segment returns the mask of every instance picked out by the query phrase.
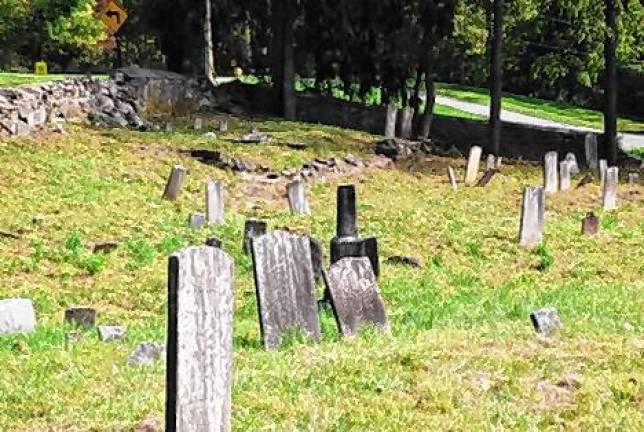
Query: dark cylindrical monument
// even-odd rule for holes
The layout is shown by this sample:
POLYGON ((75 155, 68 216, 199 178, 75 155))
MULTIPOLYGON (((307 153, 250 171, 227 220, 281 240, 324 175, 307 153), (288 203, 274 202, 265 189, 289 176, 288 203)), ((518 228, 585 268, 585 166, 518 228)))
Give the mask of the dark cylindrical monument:
POLYGON ((336 234, 338 238, 349 237, 357 237, 358 235, 355 186, 351 185, 346 185, 344 186, 339 186, 337 192, 337 227, 336 234))

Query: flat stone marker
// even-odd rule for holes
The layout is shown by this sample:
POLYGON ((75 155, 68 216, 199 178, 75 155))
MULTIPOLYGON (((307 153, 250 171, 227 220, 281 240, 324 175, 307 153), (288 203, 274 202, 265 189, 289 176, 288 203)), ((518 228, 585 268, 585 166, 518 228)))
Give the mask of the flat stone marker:
POLYGON ((161 359, 165 351, 165 347, 162 345, 149 342, 142 342, 137 346, 127 359, 127 364, 130 366, 148 366, 161 359))
POLYGON ((65 312, 65 321, 79 327, 83 327, 87 328, 95 326, 96 314, 96 310, 92 308, 84 306, 78 306, 69 308, 65 312))
POLYGON ((413 123, 414 109, 410 107, 403 107, 399 112, 398 117, 397 128, 398 136, 404 139, 409 139, 412 137, 413 129, 413 123))
POLYGON ((558 174, 558 154, 554 151, 546 153, 544 160, 544 188, 546 193, 553 193, 557 192, 559 187, 558 174))
POLYGON ((253 239, 252 252, 255 281, 260 319, 260 327, 264 345, 269 350, 278 348, 282 343, 282 336, 291 331, 300 331, 311 340, 316 341, 320 340, 320 325, 318 320, 317 303, 315 296, 315 284, 311 258, 310 241, 308 237, 295 235, 281 230, 253 239))
POLYGON ((597 136, 592 133, 588 133, 585 138, 585 146, 586 164, 589 169, 594 170, 598 170, 598 143, 597 136))
POLYGON ((571 187, 571 167, 570 162, 565 160, 559 163, 559 178, 560 184, 559 189, 562 191, 568 191, 571 187))
POLYGON ((342 335, 350 337, 356 335, 361 324, 368 323, 374 324, 380 330, 387 331, 389 326, 384 304, 380 295, 376 278, 368 258, 345 258, 332 265, 326 276, 326 280, 338 326, 342 335))
POLYGON ((608 211, 617 209, 617 193, 619 177, 619 167, 609 167, 606 171, 605 181, 603 191, 603 208, 608 211))
POLYGON ((189 223, 192 229, 203 229, 206 224, 206 217, 204 214, 200 213, 192 213, 189 219, 189 223))
POLYGON ((496 159, 494 155, 492 154, 488 154, 486 162, 486 171, 492 170, 496 169, 496 159))
POLYGON ((97 330, 98 330, 99 339, 104 342, 122 340, 125 336, 126 332, 126 328, 122 326, 99 326, 97 330))
POLYGON ((524 189, 522 205, 520 228, 520 245, 525 248, 529 248, 538 244, 542 241, 544 229, 545 209, 545 190, 541 187, 528 187, 524 189))
POLYGON ((224 191, 223 184, 219 181, 208 181, 206 184, 206 217, 207 223, 211 225, 224 223, 225 219, 224 200, 224 191))
POLYGON ((599 224, 600 220, 593 212, 589 212, 586 216, 582 221, 582 235, 588 235, 590 236, 598 234, 599 230, 599 224))
POLYGON ((578 175, 580 172, 579 163, 578 165, 577 159, 575 154, 571 152, 570 152, 568 153, 567 153, 564 160, 570 164, 570 171, 571 175, 578 175))
POLYGON ((243 250, 245 254, 250 254, 252 247, 252 239, 263 235, 267 233, 267 223, 263 221, 255 220, 247 220, 244 227, 244 231, 243 250))
POLYGON ((33 332, 36 326, 36 317, 32 301, 28 299, 5 299, 0 301, 0 335, 9 335, 19 333, 29 333, 33 332))
POLYGON ((166 185, 164 193, 162 198, 173 201, 177 199, 181 191, 187 172, 185 168, 179 165, 175 165, 172 169, 166 185))
POLYGON ((455 191, 459 188, 458 187, 455 170, 452 166, 448 166, 447 168, 447 172, 450 184, 453 190, 455 191))
POLYGON ((287 185, 287 191, 289 206, 292 214, 298 215, 305 214, 310 214, 310 207, 307 199, 306 192, 306 186, 304 182, 300 180, 297 180, 287 185))
POLYGON ((198 131, 202 130, 203 126, 203 119, 200 117, 196 117, 194 120, 194 125, 193 123, 194 130, 198 131))
POLYGON ((561 328, 561 321, 557 311, 553 308, 544 308, 531 313, 530 318, 536 332, 547 336, 553 332, 561 328))
POLYGON ((479 168, 482 151, 482 148, 478 146, 471 146, 469 153, 464 181, 465 185, 471 185, 475 183, 478 175, 479 168))
POLYGON ((166 386, 166 430, 182 432, 201 431, 230 431, 233 357, 233 315, 234 307, 233 284, 233 259, 221 250, 206 246, 182 249, 169 258, 168 291, 168 332, 166 386))
POLYGON ((386 117, 385 128, 384 134, 386 138, 396 138, 396 128, 398 113, 398 109, 393 105, 389 104, 387 107, 386 117))
POLYGON ((608 167, 608 161, 604 159, 600 159, 602 160, 599 160, 599 166, 600 186, 600 190, 604 191, 604 187, 606 178, 606 174, 608 167))

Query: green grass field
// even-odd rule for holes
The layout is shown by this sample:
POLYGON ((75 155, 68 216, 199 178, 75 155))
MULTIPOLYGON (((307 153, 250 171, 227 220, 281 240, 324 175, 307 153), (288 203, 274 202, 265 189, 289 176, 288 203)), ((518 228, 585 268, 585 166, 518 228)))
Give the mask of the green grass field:
POLYGON ((548 196, 545 245, 531 252, 516 245, 522 187, 541 183, 541 168, 527 164, 508 164, 487 188, 450 189, 444 173, 449 162, 463 174, 463 161, 431 157, 401 164, 395 169, 366 171, 357 176, 308 184, 313 216, 290 216, 282 185, 255 184, 177 153, 177 149, 212 148, 275 168, 294 167, 317 156, 369 155, 372 135, 317 125, 229 118, 229 131, 213 140, 178 126, 173 135, 69 126, 67 135, 44 135, 0 141, 0 228, 21 234, 18 240, 0 236, 0 298, 20 296, 34 299, 40 325, 34 334, 0 338, 0 431, 97 431, 134 430, 144 420, 162 422, 164 409, 164 362, 141 368, 125 366, 128 354, 141 341, 165 342, 167 256, 188 244, 201 244, 208 235, 218 235, 236 262, 235 360, 233 398, 233 430, 403 431, 408 430, 604 430, 637 431, 644 429, 644 200, 643 187, 621 185, 619 210, 609 214, 600 210, 599 185, 548 196), (276 352, 264 352, 261 343, 250 259, 241 252, 242 225, 247 217, 268 219, 271 226, 311 232, 327 245, 335 229, 335 189, 346 182, 358 185, 360 232, 379 237, 382 260, 394 254, 421 258, 420 270, 383 264, 380 286, 393 330, 389 336, 367 329, 353 340, 340 339, 330 312, 322 311, 323 342, 315 345, 293 341, 276 352), (86 331, 80 343, 65 347, 63 309, 80 303, 98 308, 98 323, 128 325, 127 339, 120 343, 100 343, 94 331, 86 331), (227 223, 195 232, 187 227, 188 215, 203 210, 204 182, 212 177, 227 184, 227 223), (527 316, 531 310, 556 306, 566 327, 551 338, 536 337, 527 316), (185 188, 177 203, 160 199, 170 167, 179 162, 190 170, 185 188), (227 141, 255 126, 275 137, 271 146, 238 145, 227 141), (579 236, 581 218, 591 209, 601 216, 601 233, 593 238, 579 236), (106 255, 91 253, 90 243, 117 239, 119 249, 106 255), (304 151, 291 151, 283 144, 298 141, 311 145, 304 151))
POLYGON ((0 87, 10 87, 34 84, 56 80, 61 80, 69 77, 71 75, 63 74, 36 75, 29 73, 16 73, 0 72, 0 87))

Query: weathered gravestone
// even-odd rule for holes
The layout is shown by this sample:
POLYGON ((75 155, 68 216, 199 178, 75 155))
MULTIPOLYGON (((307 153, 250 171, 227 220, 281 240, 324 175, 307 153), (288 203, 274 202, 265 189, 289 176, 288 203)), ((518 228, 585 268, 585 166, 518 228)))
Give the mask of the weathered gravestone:
POLYGON ((546 153, 544 160, 544 188, 546 193, 554 193, 558 191, 559 184, 558 183, 558 154, 554 151, 546 153))
POLYGON ((221 224, 225 222, 224 203, 224 195, 223 184, 219 181, 208 181, 206 184, 206 219, 209 224, 221 224))
POLYGON ((544 308, 531 313, 530 318, 536 332, 546 336, 561 328, 561 321, 557 311, 553 308, 544 308))
POLYGON ((570 171, 571 175, 576 175, 580 173, 580 170, 575 153, 570 152, 565 155, 566 156, 564 160, 570 164, 570 171))
POLYGON ((543 187, 528 187, 524 189, 522 205, 520 228, 520 246, 527 248, 534 246, 542 241, 544 229, 545 207, 545 193, 543 187))
POLYGON ((202 431, 230 431, 233 354, 233 316, 234 306, 233 283, 233 259, 220 249, 204 246, 185 248, 169 258, 168 296, 168 331, 166 385, 166 430, 183 432, 202 431))
POLYGON ((193 123, 194 130, 199 131, 203 128, 203 119, 200 117, 196 117, 194 120, 194 125, 193 123))
POLYGON ((585 148, 586 164, 589 169, 593 170, 597 170, 598 166, 598 143, 597 136, 592 133, 588 133, 585 138, 585 148))
POLYGON ((582 235, 596 235, 599 231, 599 218, 593 213, 590 211, 582 221, 582 235))
POLYGON ((249 254, 251 251, 253 238, 262 236, 267 233, 267 223, 263 221, 255 220, 247 220, 245 223, 244 229, 243 250, 245 254, 249 254))
POLYGON ((606 159, 602 159, 600 160, 599 161, 599 168, 600 186, 600 190, 603 191, 604 189, 605 182, 606 178, 606 174, 608 167, 608 162, 606 159))
POLYGON ((122 340, 125 336, 126 332, 126 328, 122 326, 99 326, 97 330, 98 331, 99 339, 104 342, 122 340))
POLYGON ((458 188, 455 170, 452 166, 448 166, 447 171, 448 176, 450 183, 451 187, 455 192, 458 188))
POLYGON ((384 134, 386 138, 396 138, 396 129, 398 113, 398 109, 392 104, 387 105, 385 129, 384 134))
POLYGON ((78 306, 69 308, 65 312, 64 321, 79 327, 92 327, 95 325, 96 317, 96 310, 92 308, 84 306, 78 306))
POLYGON ((228 131, 228 124, 227 120, 223 119, 218 121, 218 131, 223 133, 228 131))
POLYGON ((191 228, 196 229, 201 229, 205 226, 206 222, 206 217, 204 214, 200 213, 194 213, 192 214, 191 214, 188 221, 191 228))
POLYGON ((603 208, 606 210, 613 210, 617 209, 617 193, 619 177, 619 167, 611 167, 606 170, 605 181, 603 191, 603 208))
POLYGON ((173 127, 172 123, 169 122, 165 124, 165 132, 168 133, 168 134, 173 132, 173 127))
POLYGON ((331 302, 339 329, 344 336, 352 336, 356 335, 362 323, 371 323, 381 330, 388 330, 389 326, 384 303, 379 293, 377 281, 369 260, 364 257, 359 258, 345 258, 332 265, 326 276, 327 288, 330 294, 331 302))
POLYGON ((559 163, 559 177, 560 185, 559 189, 562 191, 566 191, 570 189, 571 185, 571 164, 565 160, 559 163))
POLYGON ((486 171, 476 184, 477 187, 483 187, 487 186, 498 172, 496 169, 491 169, 486 171))
POLYGON ((486 162, 486 171, 488 171, 496 169, 496 159, 494 155, 492 154, 488 154, 486 162))
POLYGON ((398 136, 404 139, 411 139, 413 132, 413 125, 414 109, 410 107, 403 107, 399 112, 397 124, 397 132, 398 136))
POLYGON ((287 185, 287 191, 289 206, 292 214, 310 214, 310 207, 307 199, 306 192, 306 188, 305 183, 301 180, 297 180, 287 185))
POLYGON ((18 333, 29 333, 35 330, 36 324, 36 318, 32 301, 28 299, 5 299, 0 301, 0 335, 8 335, 18 333))
POLYGON ((464 183, 467 185, 471 185, 475 183, 478 173, 482 151, 482 148, 478 146, 473 146, 470 148, 465 175, 464 183))
POLYGON ((283 335, 293 331, 300 331, 311 340, 320 341, 320 327, 318 319, 314 275, 311 259, 310 241, 308 237, 295 235, 281 230, 253 239, 252 252, 255 282, 260 320, 260 328, 264 344, 267 349, 276 349, 281 345, 283 335))
POLYGON ((186 169, 179 165, 175 165, 172 169, 166 185, 165 190, 163 196, 164 199, 173 200, 177 199, 181 191, 182 186, 186 176, 186 169))

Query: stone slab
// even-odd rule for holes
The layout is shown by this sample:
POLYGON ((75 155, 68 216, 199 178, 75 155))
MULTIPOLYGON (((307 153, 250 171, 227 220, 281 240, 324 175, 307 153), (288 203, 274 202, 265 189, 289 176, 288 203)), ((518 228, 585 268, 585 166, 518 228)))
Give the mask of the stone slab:
POLYGON ((9 335, 19 333, 30 333, 34 331, 36 326, 36 317, 32 301, 28 299, 18 299, 8 299, 0 300, 0 335, 9 335))

